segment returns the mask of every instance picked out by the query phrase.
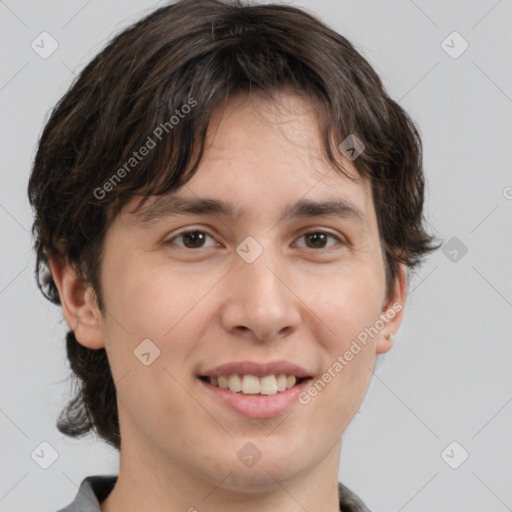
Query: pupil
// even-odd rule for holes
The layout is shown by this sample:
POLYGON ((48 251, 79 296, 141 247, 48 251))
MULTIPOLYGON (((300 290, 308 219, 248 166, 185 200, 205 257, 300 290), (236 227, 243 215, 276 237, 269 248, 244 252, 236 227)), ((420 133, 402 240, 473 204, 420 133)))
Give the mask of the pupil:
POLYGON ((185 243, 186 246, 199 247, 201 246, 201 242, 204 241, 204 235, 202 232, 198 231, 193 231, 183 235, 185 243), (191 239, 192 240, 192 244, 187 244, 186 240, 190 240, 191 239))
POLYGON ((323 240, 324 244, 320 245, 323 247, 323 246, 325 243, 326 235, 322 233, 312 233, 314 234, 308 235, 307 239, 309 240, 313 240, 313 244, 315 244, 315 239, 318 243, 319 238, 323 240))

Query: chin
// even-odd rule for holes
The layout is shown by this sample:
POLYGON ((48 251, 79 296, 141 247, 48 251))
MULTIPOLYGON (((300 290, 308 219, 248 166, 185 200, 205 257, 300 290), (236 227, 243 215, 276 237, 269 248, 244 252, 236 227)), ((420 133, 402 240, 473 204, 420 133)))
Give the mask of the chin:
POLYGON ((251 468, 247 468, 240 464, 233 468, 227 469, 226 473, 231 472, 227 478, 223 480, 220 487, 233 492, 238 492, 246 494, 254 493, 260 495, 275 490, 276 486, 289 479, 294 476, 297 470, 293 465, 286 464, 287 468, 285 469, 281 467, 281 460, 278 466, 271 461, 265 463, 262 458, 256 465, 251 468))

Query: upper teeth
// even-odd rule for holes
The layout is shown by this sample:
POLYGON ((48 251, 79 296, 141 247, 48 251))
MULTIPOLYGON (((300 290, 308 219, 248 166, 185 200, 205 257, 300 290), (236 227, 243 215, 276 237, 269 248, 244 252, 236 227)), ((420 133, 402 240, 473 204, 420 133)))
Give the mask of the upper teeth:
POLYGON ((290 388, 296 384, 296 377, 292 375, 278 374, 280 375, 269 375, 259 378, 253 375, 245 375, 241 376, 237 374, 233 374, 229 376, 210 377, 210 384, 235 392, 241 392, 244 394, 257 394, 272 395, 290 388))

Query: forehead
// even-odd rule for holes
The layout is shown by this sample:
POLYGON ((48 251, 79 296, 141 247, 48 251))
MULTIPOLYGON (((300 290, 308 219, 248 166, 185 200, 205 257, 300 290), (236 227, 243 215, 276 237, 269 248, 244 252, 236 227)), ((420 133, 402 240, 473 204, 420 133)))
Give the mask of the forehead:
POLYGON ((293 216, 320 215, 323 209, 325 213, 351 216, 370 225, 373 207, 370 183, 359 175, 355 166, 340 153, 337 159, 345 171, 358 181, 352 181, 325 159, 315 106, 295 95, 282 93, 273 101, 257 93, 238 93, 229 99, 223 108, 215 112, 210 123, 203 159, 193 177, 179 190, 163 196, 151 197, 140 211, 133 212, 141 199, 134 198, 126 208, 134 222, 146 223, 177 211, 196 213, 212 213, 238 219, 248 217, 252 212, 260 215, 279 215, 280 219, 293 216))

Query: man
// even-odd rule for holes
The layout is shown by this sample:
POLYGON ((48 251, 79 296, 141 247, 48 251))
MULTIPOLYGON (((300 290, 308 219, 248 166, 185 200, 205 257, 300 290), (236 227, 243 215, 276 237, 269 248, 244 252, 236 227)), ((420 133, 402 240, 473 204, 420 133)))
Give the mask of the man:
POLYGON ((423 181, 420 138, 408 115, 387 96, 377 75, 347 40, 301 10, 286 5, 246 5, 220 1, 188 0, 162 7, 119 35, 87 66, 53 112, 41 139, 29 185, 29 197, 36 213, 34 228, 42 293, 61 307, 68 325, 67 350, 72 370, 82 384, 78 395, 63 414, 57 427, 68 435, 79 436, 93 430, 120 452, 120 475, 89 477, 67 511, 205 510, 364 511, 367 505, 338 480, 342 435, 365 396, 377 354, 387 353, 403 316, 407 275, 435 245, 423 226, 423 181))

